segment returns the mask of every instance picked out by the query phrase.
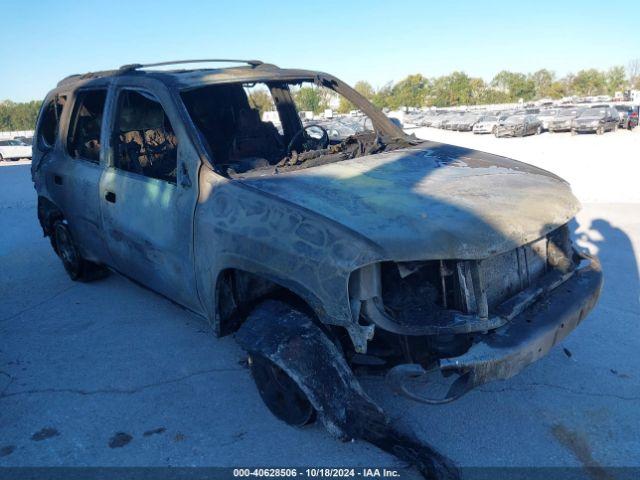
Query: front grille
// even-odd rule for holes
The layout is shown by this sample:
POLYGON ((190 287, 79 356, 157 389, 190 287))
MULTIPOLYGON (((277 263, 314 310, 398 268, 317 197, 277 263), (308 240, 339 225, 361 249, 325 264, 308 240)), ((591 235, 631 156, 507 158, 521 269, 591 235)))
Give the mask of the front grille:
POLYGON ((435 312, 456 311, 490 321, 503 315, 500 311, 500 306, 524 290, 534 285, 547 273, 555 271, 565 274, 574 269, 573 249, 567 224, 538 240, 498 255, 481 260, 448 260, 417 262, 382 262, 381 267, 381 291, 383 304, 387 313, 398 322, 405 325, 422 322, 429 318, 436 318, 435 312))
POLYGON ((502 254, 491 257, 481 262, 479 266, 486 293, 488 307, 490 311, 495 307, 520 291, 529 286, 545 273, 547 261, 547 241, 546 237, 535 242, 502 254))

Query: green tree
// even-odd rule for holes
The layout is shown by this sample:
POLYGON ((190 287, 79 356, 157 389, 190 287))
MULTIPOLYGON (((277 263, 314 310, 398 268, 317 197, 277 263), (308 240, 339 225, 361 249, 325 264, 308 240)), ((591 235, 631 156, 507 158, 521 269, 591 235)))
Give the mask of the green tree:
POLYGON ((552 87, 555 81, 555 75, 553 72, 546 69, 541 69, 530 75, 530 79, 533 83, 535 92, 535 96, 539 98, 547 98, 552 96, 552 87))
POLYGON ((30 130, 34 129, 38 113, 41 105, 41 101, 34 101, 22 103, 15 103, 7 100, 0 103, 0 131, 30 130))
POLYGON ((391 105, 392 92, 393 84, 390 82, 385 85, 377 90, 374 94, 371 100, 373 104, 377 107, 381 109, 386 108, 392 108, 391 105))
POLYGON ((470 78, 466 73, 457 71, 450 74, 433 79, 432 84, 431 94, 429 98, 429 103, 439 107, 474 104, 481 102, 486 90, 486 86, 483 80, 478 78, 470 78))
POLYGON ((256 90, 250 92, 248 96, 250 105, 254 108, 259 110, 261 117, 264 112, 269 111, 276 110, 271 96, 267 91, 263 90, 256 90))
POLYGON ((294 93, 294 99, 299 110, 302 111, 311 111, 317 114, 323 111, 327 106, 327 102, 325 97, 319 88, 308 86, 310 87, 305 86, 300 88, 297 92, 294 93))
POLYGON ((579 95, 588 96, 596 95, 605 93, 607 86, 606 77, 604 73, 596 69, 580 70, 573 78, 571 84, 571 90, 579 95))
POLYGON ((614 66, 607 71, 606 78, 607 94, 614 95, 616 91, 622 92, 627 85, 627 81, 625 68, 622 66, 614 66))
MULTIPOLYGON (((367 99, 371 101, 376 93, 373 88, 367 81, 358 81, 354 86, 355 90, 367 99)), ((350 111, 355 109, 355 106, 344 97, 340 95, 340 101, 338 109, 338 113, 347 113, 350 111)))
POLYGON ((522 73, 518 73, 506 71, 501 71, 493 78, 491 83, 492 87, 508 95, 508 98, 512 101, 517 101, 522 99, 526 101, 533 99, 536 93, 535 85, 533 80, 522 73))
POLYGON ((408 107, 421 107, 425 105, 425 101, 428 91, 429 83, 428 79, 419 74, 409 75, 409 76, 402 80, 392 87, 389 107, 394 108, 398 108, 403 106, 408 107))

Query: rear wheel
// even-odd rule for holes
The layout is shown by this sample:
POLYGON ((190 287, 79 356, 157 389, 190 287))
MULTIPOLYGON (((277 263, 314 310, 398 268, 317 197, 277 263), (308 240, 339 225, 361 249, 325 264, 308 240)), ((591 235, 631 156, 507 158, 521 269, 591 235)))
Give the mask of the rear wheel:
POLYGON ((1 153, 0 155, 0 161, 3 161, 4 159, 1 153))
POLYGON ((300 427, 312 423, 315 419, 315 410, 305 394, 288 374, 269 359, 259 355, 250 355, 249 362, 251 372, 261 397, 268 408, 277 418, 292 426, 300 427))
POLYGON ((86 281, 97 279, 106 276, 107 272, 106 268, 84 259, 73 240, 73 238, 67 224, 64 220, 57 220, 53 226, 52 237, 54 248, 70 278, 75 281, 79 280, 86 281))

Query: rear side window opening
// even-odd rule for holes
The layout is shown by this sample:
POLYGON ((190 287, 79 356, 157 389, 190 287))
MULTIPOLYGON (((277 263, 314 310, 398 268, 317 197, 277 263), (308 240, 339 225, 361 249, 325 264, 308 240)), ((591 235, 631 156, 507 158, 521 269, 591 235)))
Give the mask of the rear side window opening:
POLYGON ((83 159, 95 163, 99 163, 101 142, 101 128, 103 119, 104 107, 107 93, 106 89, 98 89, 80 91, 78 94, 73 114, 71 119, 67 145, 68 153, 74 158, 83 159))
POLYGON ((43 108, 42 117, 39 127, 39 135, 38 139, 41 147, 43 150, 52 148, 55 144, 58 134, 61 115, 67 99, 67 95, 57 95, 43 108))

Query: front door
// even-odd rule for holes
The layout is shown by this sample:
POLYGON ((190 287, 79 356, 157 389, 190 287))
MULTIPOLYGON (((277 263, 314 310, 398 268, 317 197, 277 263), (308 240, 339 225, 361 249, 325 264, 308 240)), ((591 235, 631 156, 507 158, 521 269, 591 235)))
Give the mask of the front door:
POLYGON ((193 217, 197 195, 196 183, 182 177, 188 169, 182 165, 188 140, 177 134, 172 125, 178 123, 176 117, 170 118, 160 99, 148 90, 120 87, 114 100, 111 142, 111 159, 100 181, 100 192, 103 226, 115 267, 121 272, 160 293, 194 310, 200 310, 196 292, 193 256, 193 217))

